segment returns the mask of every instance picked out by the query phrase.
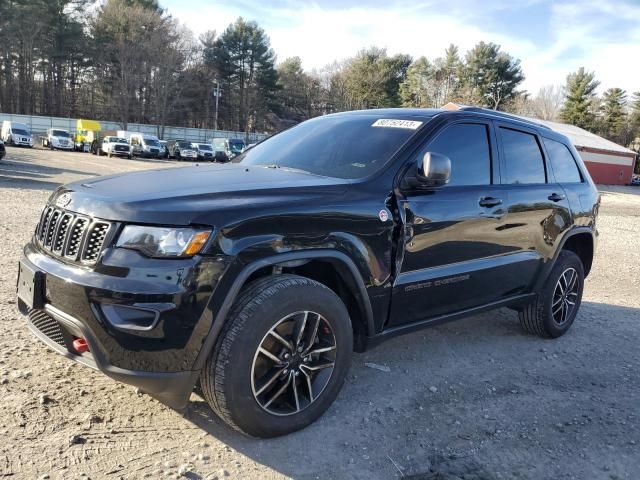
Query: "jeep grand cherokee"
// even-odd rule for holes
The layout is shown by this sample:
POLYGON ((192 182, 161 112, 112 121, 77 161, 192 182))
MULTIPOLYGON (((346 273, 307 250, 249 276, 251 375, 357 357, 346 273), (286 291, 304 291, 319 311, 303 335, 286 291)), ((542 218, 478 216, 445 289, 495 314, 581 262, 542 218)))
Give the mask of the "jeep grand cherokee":
POLYGON ((268 139, 239 155, 233 163, 141 172, 85 180, 58 188, 51 196, 20 262, 18 288, 19 306, 35 335, 57 352, 143 390, 175 409, 185 408, 196 386, 216 413, 230 425, 249 435, 267 437, 290 433, 315 421, 338 396, 353 355, 393 336, 503 306, 515 309, 525 330, 548 338, 563 335, 575 320, 594 252, 599 195, 578 154, 566 137, 534 122, 481 109, 465 108, 459 111, 396 109, 349 112, 314 118, 268 139))

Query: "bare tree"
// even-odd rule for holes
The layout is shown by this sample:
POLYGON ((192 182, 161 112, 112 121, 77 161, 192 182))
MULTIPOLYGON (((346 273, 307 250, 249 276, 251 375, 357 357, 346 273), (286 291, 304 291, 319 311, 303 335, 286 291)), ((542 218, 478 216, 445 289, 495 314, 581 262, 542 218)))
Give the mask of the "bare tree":
POLYGON ((548 85, 541 88, 536 96, 531 101, 531 109, 534 117, 544 120, 555 121, 559 119, 559 113, 563 103, 564 95, 564 91, 561 86, 548 85))

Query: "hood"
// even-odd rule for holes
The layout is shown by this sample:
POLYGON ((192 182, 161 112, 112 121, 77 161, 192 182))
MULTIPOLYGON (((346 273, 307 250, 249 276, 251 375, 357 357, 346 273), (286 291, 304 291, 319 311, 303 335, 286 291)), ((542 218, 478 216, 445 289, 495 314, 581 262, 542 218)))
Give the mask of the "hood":
POLYGON ((318 176, 298 170, 260 166, 246 166, 239 164, 214 164, 203 166, 197 165, 188 167, 143 171, 97 178, 60 187, 51 197, 50 203, 55 204, 58 197, 66 193, 64 208, 76 212, 107 220, 137 223, 173 225, 204 225, 219 226, 232 220, 234 216, 258 215, 261 209, 267 211, 275 206, 284 204, 291 205, 303 202, 317 202, 328 195, 335 196, 345 191, 351 181, 335 178, 318 176))

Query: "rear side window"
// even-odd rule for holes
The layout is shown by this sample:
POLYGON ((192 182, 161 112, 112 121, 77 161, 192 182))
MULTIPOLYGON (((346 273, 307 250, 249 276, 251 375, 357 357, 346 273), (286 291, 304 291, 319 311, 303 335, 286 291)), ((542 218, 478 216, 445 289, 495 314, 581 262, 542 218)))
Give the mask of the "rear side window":
POLYGON ((543 140, 546 148, 556 181, 560 183, 578 183, 582 182, 582 178, 573 156, 567 146, 562 143, 550 139, 544 138, 543 140))
POLYGON ((543 156, 539 145, 535 135, 520 131, 502 127, 500 127, 503 150, 505 158, 505 175, 503 175, 503 183, 512 184, 544 184, 546 179, 543 156))
POLYGON ((483 124, 456 124, 448 127, 429 144, 428 150, 445 155, 450 158, 452 167, 449 185, 487 185, 491 183, 491 160, 487 126, 483 124))

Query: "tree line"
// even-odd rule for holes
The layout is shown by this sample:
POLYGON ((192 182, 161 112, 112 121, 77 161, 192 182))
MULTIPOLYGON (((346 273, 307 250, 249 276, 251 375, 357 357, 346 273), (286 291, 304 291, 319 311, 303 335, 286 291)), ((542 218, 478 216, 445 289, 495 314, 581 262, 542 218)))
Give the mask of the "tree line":
POLYGON ((373 47, 360 51, 353 57, 308 73, 297 56, 278 62, 265 31, 255 22, 239 18, 221 32, 210 31, 196 38, 154 0, 5 0, 0 3, 0 112, 116 120, 125 128, 129 122, 194 127, 272 133, 309 118, 336 111, 384 107, 440 107, 449 102, 465 103, 543 119, 569 122, 627 146, 640 136, 640 92, 630 94, 616 87, 596 96, 599 84, 593 72, 581 69, 568 75, 565 86, 546 86, 534 95, 520 89, 525 76, 519 61, 495 44, 481 42, 465 53, 452 44, 438 58, 431 59, 403 54, 389 55, 385 49, 373 47))

